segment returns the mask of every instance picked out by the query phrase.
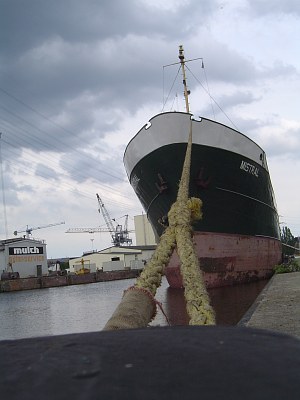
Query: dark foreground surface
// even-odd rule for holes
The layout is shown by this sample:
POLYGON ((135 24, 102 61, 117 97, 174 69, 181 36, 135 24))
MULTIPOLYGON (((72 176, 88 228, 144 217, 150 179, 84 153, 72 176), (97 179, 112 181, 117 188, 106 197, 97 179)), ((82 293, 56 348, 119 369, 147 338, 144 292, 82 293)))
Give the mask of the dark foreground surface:
POLYGON ((159 327, 136 330, 76 334, 0 342, 0 377, 1 399, 73 399, 197 399, 299 399, 300 387, 300 340, 293 337, 268 331, 242 327, 198 327, 181 326, 177 327, 159 327))

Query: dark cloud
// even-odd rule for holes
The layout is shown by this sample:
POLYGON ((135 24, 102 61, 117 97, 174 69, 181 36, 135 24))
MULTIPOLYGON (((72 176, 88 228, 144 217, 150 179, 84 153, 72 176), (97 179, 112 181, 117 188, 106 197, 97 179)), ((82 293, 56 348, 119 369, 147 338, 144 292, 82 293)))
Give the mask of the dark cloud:
POLYGON ((285 60, 280 59, 282 60, 278 60, 270 67, 266 67, 260 70, 258 77, 260 78, 267 79, 275 79, 280 77, 281 78, 287 77, 288 79, 295 78, 299 79, 299 72, 295 66, 288 64, 285 63, 285 60))
POLYGON ((18 206, 22 203, 19 198, 20 191, 33 194, 33 189, 30 185, 24 184, 21 182, 16 183, 14 179, 12 178, 12 174, 8 172, 7 168, 2 168, 4 169, 3 174, 3 182, 1 182, 1 208, 3 213, 5 204, 13 206, 18 206), (3 196, 2 187, 4 190, 4 199, 3 196))
POLYGON ((0 45, 1 51, 1 69, 6 80, 10 79, 10 88, 26 95, 27 91, 34 94, 31 104, 43 111, 43 103, 48 99, 45 108, 49 109, 49 102, 54 110, 64 106, 64 101, 71 99, 86 91, 92 93, 107 104, 114 104, 117 95, 119 104, 124 104, 130 90, 138 97, 138 86, 142 83, 150 90, 158 85, 163 56, 170 55, 164 59, 167 63, 171 58, 171 48, 167 44, 179 38, 185 40, 197 31, 200 19, 202 24, 214 9, 215 1, 188 1, 167 9, 147 5, 147 2, 114 0, 97 2, 91 0, 83 2, 74 0, 56 1, 46 3, 33 0, 25 2, 18 2, 17 8, 14 1, 2 1, 1 37, 3 41, 0 45))
MULTIPOLYGON (((31 161, 26 151, 34 151, 36 164, 34 172, 37 176, 52 179, 61 179, 61 170, 75 182, 80 183, 90 180, 105 184, 113 184, 124 181, 125 177, 119 143, 108 146, 103 139, 119 129, 125 116, 133 116, 141 105, 159 103, 162 96, 162 66, 177 61, 178 44, 186 44, 186 58, 203 57, 209 83, 235 85, 234 94, 216 98, 222 109, 233 108, 237 105, 252 103, 258 99, 245 86, 251 84, 254 88, 263 79, 293 74, 296 70, 283 62, 263 68, 254 64, 253 60, 232 49, 229 44, 219 42, 210 31, 209 26, 211 19, 220 8, 219 2, 210 0, 173 1, 158 7, 157 2, 113 0, 102 1, 58 0, 43 2, 39 0, 18 1, 2 0, 0 16, 1 29, 0 44, 0 116, 5 134, 5 156, 17 163, 22 159, 28 169, 31 161), (52 159, 54 154, 61 157, 59 161, 52 159)), ((192 63, 188 66, 196 77, 201 71, 201 63, 192 63)), ((189 85, 193 92, 200 83, 190 75, 189 85)), ((167 79, 171 82, 178 67, 167 70, 167 79)), ((253 10, 263 6, 259 1, 253 1, 253 10)), ((202 85, 206 78, 202 76, 202 85)))
POLYGON ((58 180, 59 177, 57 172, 53 169, 44 164, 38 163, 35 168, 35 175, 46 179, 57 180, 58 180))
POLYGON ((211 15, 215 1, 203 1, 200 8, 198 1, 188 1, 161 8, 141 1, 79 1, 72 0, 45 2, 35 0, 15 2, 2 0, 0 18, 1 27, 0 48, 0 73, 2 78, 0 88, 0 115, 5 131, 6 144, 12 153, 15 163, 21 157, 30 164, 30 159, 19 149, 32 150, 36 155, 37 166, 35 172, 37 176, 59 177, 57 167, 51 159, 51 153, 64 154, 59 165, 78 183, 92 178, 105 183, 114 176, 123 177, 121 157, 110 155, 100 163, 96 156, 88 157, 84 149, 92 144, 101 148, 101 139, 119 127, 122 117, 119 111, 123 109, 135 114, 139 104, 161 98, 161 65, 174 59, 173 39, 185 39, 198 29, 197 13, 201 12, 202 21, 211 15), (115 165, 113 173, 110 165, 115 165))
MULTIPOLYGON (((254 103, 260 99, 258 96, 247 90, 241 91, 235 91, 231 94, 225 95, 220 96, 217 101, 213 98, 211 99, 210 104, 203 109, 202 114, 204 116, 213 114, 214 118, 218 118, 222 117, 222 119, 226 118, 227 114, 226 113, 229 109, 231 114, 234 112, 237 107, 241 107, 244 105, 248 105, 254 103)), ((237 118, 235 118, 236 124, 235 128, 243 126, 237 122, 237 118)), ((231 124, 233 123, 229 120, 226 122, 231 124)))
POLYGON ((254 102, 259 100, 259 97, 248 91, 238 91, 230 95, 225 95, 221 96, 219 100, 222 105, 223 105, 224 109, 226 109, 233 106, 239 105, 241 106, 246 104, 250 104, 254 102))
POLYGON ((2 30, 1 40, 0 44, 3 51, 11 57, 19 57, 19 54, 40 46, 54 37, 59 37, 64 41, 70 43, 92 43, 114 37, 124 37, 130 34, 135 34, 145 36, 156 34, 162 35, 166 38, 172 38, 176 33, 176 36, 185 36, 195 30, 195 17, 201 9, 202 22, 214 10, 218 2, 213 0, 195 1, 185 1, 175 4, 168 8, 164 7, 152 6, 140 0, 105 0, 100 2, 95 0, 87 0, 83 2, 79 0, 54 0, 50 2, 42 2, 38 0, 23 1, 1 0, 1 17, 0 21, 2 30))
MULTIPOLYGON (((138 104, 159 99, 161 95, 161 66, 166 63, 176 61, 176 49, 179 37, 183 41, 192 39, 194 33, 205 23, 215 10, 218 2, 210 1, 193 1, 177 3, 167 9, 156 7, 140 1, 87 1, 83 3, 79 1, 55 1, 46 3, 32 0, 27 2, 19 2, 16 8, 13 1, 2 1, 2 30, 6 35, 1 36, 4 41, 1 47, 1 67, 5 92, 0 93, 2 102, 9 110, 3 110, 4 117, 11 121, 11 131, 15 127, 16 134, 22 129, 23 135, 19 142, 21 146, 25 146, 31 136, 38 151, 43 145, 47 149, 57 151, 67 151, 67 147, 80 147, 83 139, 87 143, 93 139, 94 132, 101 136, 111 128, 106 123, 106 118, 118 108, 125 108, 134 113, 138 104), (96 124, 96 112, 103 116, 102 123, 98 118, 96 124)), ((201 53, 209 67, 209 78, 213 80, 243 82, 257 77, 257 71, 251 62, 219 43, 208 37, 206 32, 203 36, 201 53)), ((190 84, 192 88, 198 84, 191 79, 190 84)))
MULTIPOLYGON (((108 162, 101 161, 101 150, 96 154, 91 154, 85 153, 85 157, 79 157, 76 152, 70 152, 61 158, 60 165, 69 175, 75 182, 81 183, 88 179, 98 182, 112 184, 126 181, 125 180, 125 173, 120 157, 116 161, 113 155, 110 157, 108 162)), ((105 151, 105 147, 103 145, 103 151, 105 151)))

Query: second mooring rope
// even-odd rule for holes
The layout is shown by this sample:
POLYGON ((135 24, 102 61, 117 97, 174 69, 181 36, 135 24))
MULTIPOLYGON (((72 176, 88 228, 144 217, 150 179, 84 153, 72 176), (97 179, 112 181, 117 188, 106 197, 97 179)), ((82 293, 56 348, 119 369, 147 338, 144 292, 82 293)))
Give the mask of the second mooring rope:
POLYGON ((192 236, 192 221, 202 218, 201 206, 202 202, 199 198, 188 198, 192 145, 192 122, 191 120, 188 144, 176 201, 172 206, 168 214, 169 225, 163 234, 151 259, 137 279, 135 285, 126 290, 119 305, 105 326, 103 330, 115 330, 129 328, 139 328, 146 327, 156 315, 156 302, 154 298, 157 288, 160 286, 164 270, 176 245, 181 264, 181 272, 183 280, 187 311, 190 318, 189 325, 215 325, 215 317, 214 312, 210 304, 202 273, 199 266, 198 258, 193 245, 192 236))

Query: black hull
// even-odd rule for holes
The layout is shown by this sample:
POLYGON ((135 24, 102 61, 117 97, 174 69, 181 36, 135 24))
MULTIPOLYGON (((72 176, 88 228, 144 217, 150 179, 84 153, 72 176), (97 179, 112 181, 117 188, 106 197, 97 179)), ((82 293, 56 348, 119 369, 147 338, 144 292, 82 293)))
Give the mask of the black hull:
MULTIPOLYGON (((272 188, 268 172, 261 166, 249 159, 237 154, 221 149, 198 145, 193 145, 192 154, 192 161, 190 179, 190 196, 199 197, 203 202, 203 219, 194 226, 195 231, 214 232, 247 235, 258 235, 279 238, 278 217, 274 202, 272 188), (245 162, 252 166, 250 172, 240 168, 246 165, 245 162)), ((139 182, 135 190, 156 232, 160 236, 164 229, 161 223, 166 217, 171 205, 176 199, 179 181, 181 176, 186 147, 185 143, 178 143, 165 146, 154 151, 142 159, 132 171, 131 178, 139 182)))
MULTIPOLYGON (((198 121, 192 120, 190 114, 180 113, 167 113, 158 115, 150 120, 149 124, 143 127, 127 146, 124 157, 125 166, 130 182, 142 204, 154 229, 158 236, 162 234, 168 222, 167 216, 171 206, 176 200, 187 146, 187 138, 192 123, 193 140, 190 176, 189 197, 199 197, 203 203, 203 218, 194 225, 194 244, 207 287, 213 287, 248 282, 258 279, 266 279, 272 275, 274 265, 281 261, 281 248, 278 218, 274 196, 264 151, 248 137, 228 127, 206 119, 198 121)), ((180 261, 175 250, 165 270, 165 274, 171 287, 183 287, 180 270, 180 261)))

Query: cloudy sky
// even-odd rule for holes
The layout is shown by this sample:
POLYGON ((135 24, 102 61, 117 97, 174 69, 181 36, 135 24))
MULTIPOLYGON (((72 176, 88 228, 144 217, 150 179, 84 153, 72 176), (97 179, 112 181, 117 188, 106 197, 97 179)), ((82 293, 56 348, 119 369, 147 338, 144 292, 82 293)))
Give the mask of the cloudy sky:
POLYGON ((290 227, 294 236, 300 235, 299 179, 300 175, 300 115, 299 111, 300 85, 300 2, 295 0, 135 0, 0 0, 0 107, 1 155, 0 238, 12 237, 14 231, 22 232, 27 226, 35 228, 65 221, 65 225, 33 230, 33 237, 46 239, 48 258, 79 256, 85 251, 105 248, 111 244, 109 234, 66 234, 67 228, 105 226, 103 218, 98 212, 96 193, 102 198, 112 218, 122 224, 125 214, 129 214, 129 224, 133 229, 133 217, 143 211, 126 177, 122 159, 126 145, 133 135, 154 115, 164 110, 185 110, 179 78, 170 92, 178 67, 162 68, 167 64, 177 62, 178 46, 184 45, 186 58, 203 58, 205 67, 203 71, 200 61, 190 62, 187 79, 192 93, 190 100, 192 112, 237 128, 257 142, 266 151, 281 223, 290 227), (216 104, 207 95, 208 90, 216 104))

